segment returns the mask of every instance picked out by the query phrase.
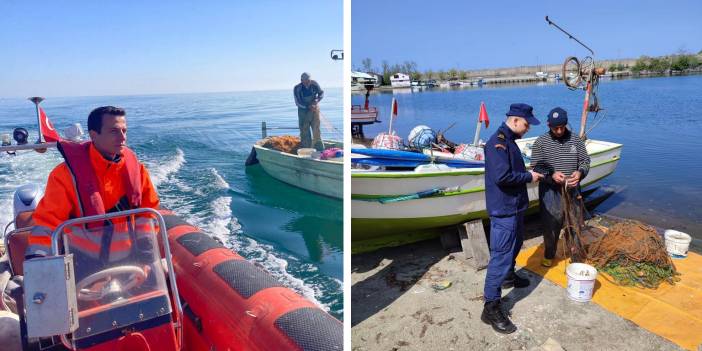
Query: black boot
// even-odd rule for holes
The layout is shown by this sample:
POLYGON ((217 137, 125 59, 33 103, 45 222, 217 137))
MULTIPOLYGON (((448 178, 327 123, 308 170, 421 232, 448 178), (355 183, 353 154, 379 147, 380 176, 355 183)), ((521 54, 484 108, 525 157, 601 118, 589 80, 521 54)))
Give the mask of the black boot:
POLYGON ((528 279, 524 278, 521 277, 514 272, 512 272, 503 282, 501 286, 503 288, 501 289, 506 289, 514 287, 519 288, 524 288, 529 286, 530 282, 528 279))
POLYGON ((496 301, 486 302, 481 316, 481 320, 485 323, 491 325, 495 331, 505 334, 509 334, 515 332, 517 328, 509 319, 504 313, 501 309, 500 304, 500 300, 496 301))

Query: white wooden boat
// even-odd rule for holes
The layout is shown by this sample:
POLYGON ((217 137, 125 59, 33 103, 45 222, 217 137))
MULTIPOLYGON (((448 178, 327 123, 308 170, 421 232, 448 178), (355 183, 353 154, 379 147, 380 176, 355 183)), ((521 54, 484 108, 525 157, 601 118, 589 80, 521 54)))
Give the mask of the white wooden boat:
MULTIPOLYGON (((484 187, 484 167, 483 168, 457 169, 423 172, 409 171, 369 171, 357 169, 352 169, 352 253, 363 252, 387 246, 394 246, 431 238, 439 233, 434 229, 452 225, 479 218, 487 218, 484 187), (416 193, 436 188, 459 188, 456 190, 431 197, 382 204, 378 199, 389 198, 416 193)), ((605 141, 587 140, 586 147, 591 159, 591 166, 589 174, 582 182, 583 187, 590 186, 614 172, 620 158, 622 145, 605 141)), ((530 183, 528 190, 531 208, 538 205, 538 186, 530 183)), ((520 148, 528 157, 531 152, 530 148, 536 137, 516 141, 520 148)))
MULTIPOLYGON (((264 170, 272 177, 291 185, 316 193, 339 199, 343 199, 343 158, 323 160, 291 154, 268 148, 262 146, 264 142, 262 138, 254 146, 256 157, 264 170)), ((343 143, 334 141, 324 140, 325 147, 334 147, 343 148, 343 143)))

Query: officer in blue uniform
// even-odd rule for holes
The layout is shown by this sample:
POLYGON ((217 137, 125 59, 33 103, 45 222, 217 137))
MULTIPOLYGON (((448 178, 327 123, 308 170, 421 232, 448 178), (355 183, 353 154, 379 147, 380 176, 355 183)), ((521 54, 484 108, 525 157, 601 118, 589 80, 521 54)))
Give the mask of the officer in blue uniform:
POLYGON ((491 137, 484 147, 485 157, 485 188, 487 211, 490 218, 490 260, 488 265, 484 290, 485 303, 481 318, 483 322, 490 324, 498 332, 508 334, 516 331, 516 327, 501 309, 500 301, 502 288, 514 287, 521 288, 529 285, 529 280, 518 276, 514 271, 515 259, 522 245, 524 215, 529 203, 526 185, 531 182, 537 182, 543 178, 541 174, 531 171, 527 171, 520 150, 514 140, 521 138, 529 129, 531 125, 536 125, 540 123, 533 115, 531 105, 516 103, 511 105, 506 120, 491 137))

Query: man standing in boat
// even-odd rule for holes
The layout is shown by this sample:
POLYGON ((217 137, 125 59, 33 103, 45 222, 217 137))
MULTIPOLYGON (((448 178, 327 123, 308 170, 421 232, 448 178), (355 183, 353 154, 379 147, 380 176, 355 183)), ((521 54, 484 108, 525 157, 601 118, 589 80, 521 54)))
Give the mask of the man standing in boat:
POLYGON ((501 333, 509 334, 517 329, 501 308, 501 289, 511 287, 522 288, 529 285, 529 280, 518 276, 515 272, 515 259, 522 246, 524 229, 523 225, 525 213, 529 203, 526 185, 531 182, 537 182, 544 177, 539 172, 527 171, 520 150, 515 142, 528 131, 531 125, 536 125, 540 123, 533 115, 531 105, 516 103, 511 105, 506 120, 490 138, 484 147, 485 157, 485 188, 487 212, 490 218, 490 258, 487 270, 484 291, 485 304, 481 317, 482 322, 492 325, 493 329, 501 333))
MULTIPOLYGON (((58 141, 57 146, 65 161, 54 168, 49 176, 44 196, 33 213, 34 226, 29 237, 29 245, 26 252, 26 258, 42 257, 50 254, 51 234, 61 223, 69 219, 144 207, 159 208, 159 198, 146 169, 137 159, 135 154, 125 146, 127 129, 126 114, 122 108, 110 106, 95 108, 88 117, 88 127, 91 141, 80 143, 65 141, 58 141)), ((140 243, 141 235, 137 229, 136 238, 128 232, 117 230, 107 235, 108 230, 101 231, 102 235, 89 230, 81 231, 73 230, 70 234, 72 245, 81 251, 75 259, 84 259, 88 262, 113 262, 123 259, 133 253, 136 245, 136 249, 145 251, 136 254, 151 254, 151 246, 140 243)))
POLYGON ((319 151, 323 151, 323 145, 321 140, 320 125, 320 112, 318 103, 323 97, 324 93, 319 84, 315 81, 310 79, 312 77, 306 72, 301 74, 301 82, 294 87, 294 94, 295 102, 298 108, 298 119, 300 131, 301 148, 308 148, 313 147, 319 151), (312 131, 310 134, 310 127, 312 131))
MULTIPOLYGON (((550 130, 536 139, 532 149, 532 163, 534 171, 544 174, 544 181, 539 184, 540 214, 545 230, 543 235, 545 248, 544 257, 541 264, 546 267, 550 267, 555 256, 558 240, 564 219, 562 199, 562 192, 565 186, 570 195, 574 200, 580 193, 580 182, 588 173, 590 166, 590 158, 587 152, 584 142, 567 128, 568 119, 566 110, 556 107, 549 112, 547 122, 550 130)), ((574 206, 574 211, 580 211, 580 206, 574 206)), ((575 213, 576 218, 580 213, 575 213)))

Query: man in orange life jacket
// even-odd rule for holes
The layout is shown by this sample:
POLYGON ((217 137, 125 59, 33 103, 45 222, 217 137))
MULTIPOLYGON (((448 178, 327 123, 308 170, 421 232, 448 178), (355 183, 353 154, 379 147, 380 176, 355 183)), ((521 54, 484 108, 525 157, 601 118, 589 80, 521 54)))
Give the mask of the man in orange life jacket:
MULTIPOLYGON (((57 146, 65 161, 53 169, 49 176, 44 196, 38 205, 33 215, 35 225, 32 230, 26 255, 27 259, 45 256, 50 253, 51 233, 60 224, 68 219, 144 207, 159 208, 159 198, 146 169, 137 159, 135 154, 125 146, 127 129, 125 109, 109 106, 105 106, 94 109, 88 117, 88 128, 91 141, 82 143, 60 141, 57 146)), ((77 257, 104 264, 125 259, 137 250, 142 250, 141 254, 152 255, 150 245, 140 244, 139 231, 119 230, 120 224, 114 223, 98 230, 77 230, 69 231, 70 245, 79 251, 77 257)))

